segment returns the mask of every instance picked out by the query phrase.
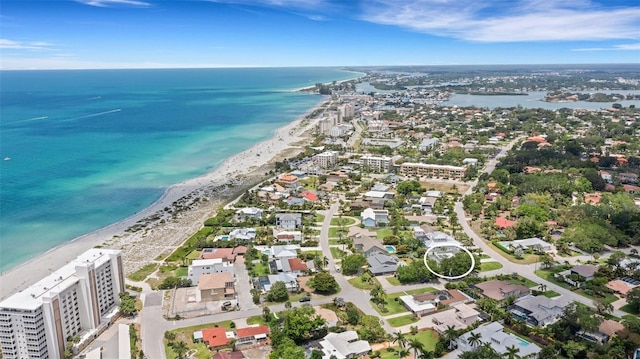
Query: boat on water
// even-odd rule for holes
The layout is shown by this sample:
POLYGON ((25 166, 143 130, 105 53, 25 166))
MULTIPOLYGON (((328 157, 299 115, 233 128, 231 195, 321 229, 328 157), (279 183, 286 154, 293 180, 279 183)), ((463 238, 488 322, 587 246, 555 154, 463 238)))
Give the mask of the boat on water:
POLYGON ((5 156, 4 161, 8 161, 12 159, 10 157, 6 157, 5 156))

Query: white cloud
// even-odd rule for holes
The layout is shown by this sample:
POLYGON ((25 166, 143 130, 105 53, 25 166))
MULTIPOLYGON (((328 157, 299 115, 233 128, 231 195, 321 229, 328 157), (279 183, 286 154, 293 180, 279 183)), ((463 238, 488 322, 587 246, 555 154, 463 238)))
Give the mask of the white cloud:
POLYGON ((148 7, 152 5, 147 2, 135 0, 76 0, 77 2, 88 5, 98 7, 108 7, 122 5, 129 6, 144 7, 148 7))
POLYGON ((449 0, 375 0, 370 3, 363 3, 363 12, 362 19, 374 23, 404 27, 414 31, 478 42, 508 42, 531 41, 586 40, 636 39, 640 37, 638 26, 640 22, 640 7, 626 7, 604 8, 591 1, 579 0, 564 2, 540 0, 529 1, 521 0, 514 1, 502 0, 464 2, 449 0))
POLYGON ((615 45, 611 47, 607 47, 587 48, 580 48, 572 49, 572 51, 621 51, 619 50, 627 51, 640 51, 640 43, 632 43, 628 44, 623 44, 615 45))
POLYGON ((0 49, 28 50, 38 51, 49 50, 53 50, 53 44, 45 42, 39 41, 28 42, 26 41, 17 41, 6 39, 0 39, 0 49))
POLYGON ((327 3, 325 0, 207 0, 212 2, 245 5, 270 6, 292 8, 318 8, 323 6, 327 3))
POLYGON ((257 65, 248 64, 244 65, 206 63, 175 63, 153 62, 111 62, 90 60, 74 58, 56 57, 39 58, 21 57, 4 57, 0 59, 0 70, 22 70, 67 69, 148 69, 177 68, 220 68, 243 67, 261 67, 257 65))

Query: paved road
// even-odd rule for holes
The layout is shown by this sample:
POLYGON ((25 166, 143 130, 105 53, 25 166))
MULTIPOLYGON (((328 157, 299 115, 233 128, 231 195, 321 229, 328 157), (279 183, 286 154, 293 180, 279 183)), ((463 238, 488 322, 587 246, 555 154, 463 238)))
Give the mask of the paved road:
MULTIPOLYGON (((473 241, 474 245, 478 247, 493 259, 503 265, 501 273, 517 273, 533 281, 546 285, 547 290, 552 290, 567 297, 568 299, 586 304, 593 307, 593 300, 589 299, 541 278, 537 276, 534 272, 537 268, 537 263, 524 265, 511 262, 491 248, 488 243, 478 236, 469 225, 461 202, 456 202, 454 209, 458 217, 459 223, 465 232, 473 241)), ((493 159, 489 161, 483 172, 490 173, 494 170, 500 158, 504 157, 507 151, 519 140, 515 139, 507 145, 503 147, 501 153, 493 159)), ((471 194, 477 182, 476 179, 464 195, 471 194)), ((627 314, 616 309, 612 314, 620 317, 627 314)))

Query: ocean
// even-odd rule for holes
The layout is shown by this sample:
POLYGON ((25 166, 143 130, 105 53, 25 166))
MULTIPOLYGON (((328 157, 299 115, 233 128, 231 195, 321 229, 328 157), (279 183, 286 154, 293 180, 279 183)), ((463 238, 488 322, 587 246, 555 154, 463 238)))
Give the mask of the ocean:
POLYGON ((355 78, 358 74, 334 68, 255 68, 247 69, 84 70, 65 71, 0 71, 0 271, 4 271, 77 237, 128 217, 153 203, 171 185, 212 171, 227 158, 271 137, 276 129, 287 124, 320 102, 321 96, 291 91, 316 84, 355 78))

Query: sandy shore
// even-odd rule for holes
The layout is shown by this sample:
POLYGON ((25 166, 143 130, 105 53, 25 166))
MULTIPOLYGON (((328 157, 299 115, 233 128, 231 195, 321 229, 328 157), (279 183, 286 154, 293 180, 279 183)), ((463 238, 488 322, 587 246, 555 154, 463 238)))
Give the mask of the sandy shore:
POLYGON ((55 248, 0 275, 0 300, 22 290, 70 261, 86 250, 96 246, 123 250, 123 258, 126 272, 130 273, 149 263, 159 260, 161 255, 168 254, 186 240, 189 236, 202 227, 204 220, 212 216, 221 205, 235 198, 251 187, 265 179, 276 161, 293 156, 302 150, 305 137, 309 136, 318 119, 306 119, 307 116, 323 106, 327 101, 323 101, 319 105, 311 109, 286 126, 276 130, 273 137, 241 153, 229 158, 215 170, 205 175, 176 184, 168 188, 161 198, 145 209, 121 221, 82 236, 55 248))

